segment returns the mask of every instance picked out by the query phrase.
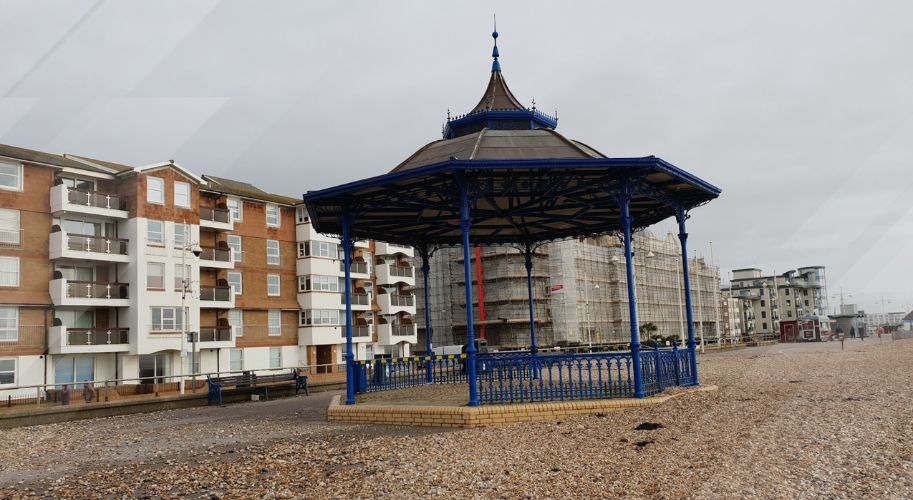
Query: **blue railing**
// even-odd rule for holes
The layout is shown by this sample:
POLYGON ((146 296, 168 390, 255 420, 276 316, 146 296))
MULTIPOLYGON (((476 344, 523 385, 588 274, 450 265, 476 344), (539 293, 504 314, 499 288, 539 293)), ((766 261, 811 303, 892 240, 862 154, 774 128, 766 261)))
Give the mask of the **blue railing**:
MULTIPOLYGON (((555 353, 533 355, 525 351, 478 354, 476 364, 478 395, 482 403, 503 404, 526 402, 580 400, 634 397, 634 384, 631 352, 608 352, 579 354, 555 353)), ((372 392, 426 385, 430 383, 441 384, 466 383, 465 353, 460 355, 426 356, 355 361, 356 393, 372 392)), ((693 385, 689 350, 674 347, 670 349, 646 348, 640 352, 644 392, 647 396, 657 394, 670 387, 693 385)))

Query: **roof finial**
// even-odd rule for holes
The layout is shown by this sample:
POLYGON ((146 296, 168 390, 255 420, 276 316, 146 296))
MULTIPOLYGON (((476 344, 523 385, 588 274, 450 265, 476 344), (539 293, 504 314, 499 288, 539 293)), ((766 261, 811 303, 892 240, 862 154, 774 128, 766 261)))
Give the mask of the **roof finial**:
POLYGON ((496 13, 494 16, 494 29, 492 33, 492 36, 494 40, 494 44, 492 54, 493 59, 492 68, 492 72, 500 72, 501 70, 499 60, 499 53, 497 45, 497 39, 499 35, 497 31, 496 24, 496 13))

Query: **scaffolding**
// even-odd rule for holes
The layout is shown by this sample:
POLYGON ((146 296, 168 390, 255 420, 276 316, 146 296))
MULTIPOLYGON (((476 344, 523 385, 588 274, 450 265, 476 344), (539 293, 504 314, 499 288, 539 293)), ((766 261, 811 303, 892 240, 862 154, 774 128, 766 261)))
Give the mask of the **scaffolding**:
MULTIPOLYGON (((538 342, 541 347, 557 347, 630 342, 630 326, 623 249, 620 241, 612 235, 592 238, 566 240, 549 243, 537 249, 533 257, 533 295, 538 342)), ((680 247, 677 237, 671 233, 660 239, 647 231, 641 231, 634 238, 635 291, 638 307, 638 322, 646 337, 652 335, 677 336, 683 343, 688 334, 685 319, 680 247), (650 323, 657 328, 649 333, 643 327, 650 323)), ((482 252, 486 337, 490 345, 503 349, 527 348, 529 344, 529 316, 524 258, 520 252, 509 246, 484 247, 482 252)), ((435 345, 462 344, 466 339, 465 308, 462 250, 444 248, 434 253, 429 274, 432 330, 435 345)), ((721 296, 719 269, 698 256, 689 259, 696 338, 715 339, 721 332, 719 325, 721 296)), ((418 317, 424 316, 422 282, 417 279, 418 317)), ((484 324, 478 318, 478 302, 473 302, 476 331, 484 324)), ((419 338, 424 340, 424 326, 419 323, 419 338)), ((471 285, 477 286, 474 264, 471 285)))

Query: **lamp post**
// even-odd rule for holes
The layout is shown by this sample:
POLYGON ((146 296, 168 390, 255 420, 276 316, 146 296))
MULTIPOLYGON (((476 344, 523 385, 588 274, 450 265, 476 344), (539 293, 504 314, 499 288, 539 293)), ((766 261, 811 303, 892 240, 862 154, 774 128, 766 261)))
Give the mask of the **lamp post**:
MULTIPOLYGON (((194 242, 181 247, 181 269, 182 277, 181 298, 182 324, 181 347, 181 361, 179 386, 180 394, 184 395, 185 391, 184 375, 183 371, 186 360, 186 352, 185 345, 187 333, 187 324, 189 315, 186 306, 186 298, 189 281, 186 263, 186 254, 188 250, 192 252, 195 257, 199 257, 202 253, 202 249, 198 243, 194 242)), ((196 370, 192 370, 192 387, 195 388, 195 378, 196 370)), ((196 336, 193 342, 194 351, 192 360, 196 358, 196 336)))

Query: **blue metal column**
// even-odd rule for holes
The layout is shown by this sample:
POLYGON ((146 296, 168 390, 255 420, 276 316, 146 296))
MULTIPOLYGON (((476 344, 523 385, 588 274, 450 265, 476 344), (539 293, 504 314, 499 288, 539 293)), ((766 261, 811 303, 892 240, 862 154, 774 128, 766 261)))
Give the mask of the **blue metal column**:
POLYGON ((624 236, 624 244, 630 323, 631 349, 632 362, 634 381, 634 396, 638 398, 644 398, 643 380, 640 354, 641 348, 639 338, 633 264, 631 244, 631 227, 633 219, 630 215, 629 205, 632 194, 629 186, 624 186, 624 190, 619 197, 618 201, 621 211, 621 220, 624 236))
POLYGON ((429 358, 433 356, 432 335, 430 316, 429 285, 429 276, 430 266, 429 261, 430 257, 427 245, 420 249, 422 260, 422 267, 424 290, 424 310, 426 346, 426 357, 429 357, 425 364, 426 378, 427 383, 433 383, 433 363, 429 358))
POLYGON ((529 306, 530 334, 530 351, 534 356, 537 352, 536 331, 534 311, 533 294, 531 273, 533 268, 532 255, 532 245, 525 245, 525 265, 527 273, 528 294, 529 306))
POLYGON ((341 241, 344 254, 344 290, 346 323, 345 327, 346 339, 346 351, 345 355, 346 365, 346 405, 355 405, 355 372, 352 333, 351 275, 350 277, 351 252, 353 245, 353 241, 350 233, 351 229, 351 218, 348 212, 344 212, 342 219, 342 237, 341 241))
POLYGON ((690 358, 692 380, 690 385, 698 385, 698 381, 696 355, 696 347, 693 317, 691 293, 687 246, 687 235, 685 222, 688 217, 683 207, 678 207, 676 213, 676 217, 679 227, 679 232, 678 236, 680 240, 682 261, 683 281, 688 334, 688 347, 690 358))
POLYGON ((478 398, 478 389, 476 383, 476 352, 473 321, 473 307, 472 280, 470 264, 471 258, 469 235, 471 225, 470 216, 470 209, 467 188, 465 184, 461 187, 460 225, 462 230, 462 236, 464 267, 464 275, 467 315, 467 339, 466 360, 467 382, 469 386, 469 406, 477 406, 481 403, 478 398))

